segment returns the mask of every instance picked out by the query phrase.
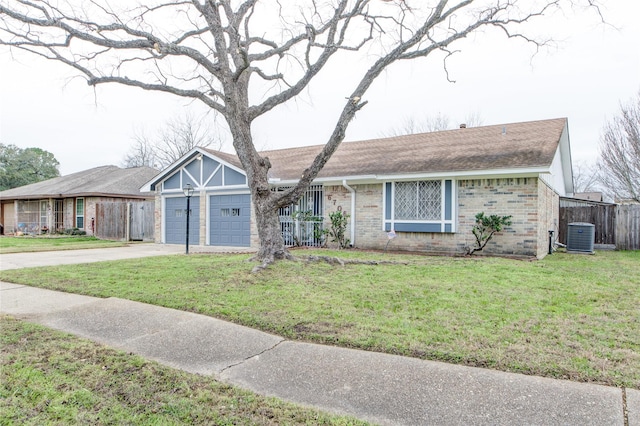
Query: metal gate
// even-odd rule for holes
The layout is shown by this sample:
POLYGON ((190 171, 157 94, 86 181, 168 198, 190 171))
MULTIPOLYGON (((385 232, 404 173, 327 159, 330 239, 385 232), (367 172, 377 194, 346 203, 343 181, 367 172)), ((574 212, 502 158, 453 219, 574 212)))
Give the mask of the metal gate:
MULTIPOLYGON (((286 246, 322 246, 324 243, 323 231, 324 227, 324 190, 322 185, 311 185, 297 203, 286 206, 279 209, 279 216, 283 238, 286 246)), ((289 189, 289 187, 279 187, 272 190, 277 191, 283 191, 289 189)))

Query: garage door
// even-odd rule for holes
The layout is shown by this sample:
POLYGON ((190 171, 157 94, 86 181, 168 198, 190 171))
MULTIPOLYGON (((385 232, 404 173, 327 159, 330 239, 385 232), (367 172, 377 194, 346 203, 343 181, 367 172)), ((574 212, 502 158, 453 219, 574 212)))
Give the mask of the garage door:
MULTIPOLYGON (((186 237, 186 218, 185 214, 186 206, 186 197, 178 197, 176 198, 166 198, 165 205, 165 242, 171 244, 184 244, 186 237)), ((190 201, 190 205, 191 215, 189 219, 189 243, 197 245, 200 244, 199 239, 199 222, 200 218, 199 209, 199 197, 193 196, 190 201)))
POLYGON ((211 196, 210 201, 210 245, 217 246, 250 246, 250 212, 251 206, 250 199, 250 195, 221 195, 211 196))

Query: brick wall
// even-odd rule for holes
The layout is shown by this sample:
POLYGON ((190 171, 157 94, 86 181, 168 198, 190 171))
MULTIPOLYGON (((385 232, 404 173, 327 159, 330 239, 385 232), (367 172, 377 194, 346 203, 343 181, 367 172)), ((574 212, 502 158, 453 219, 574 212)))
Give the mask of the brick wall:
POLYGON ((156 188, 155 197, 154 223, 154 243, 162 243, 162 202, 160 186, 159 184, 156 188))
MULTIPOLYGON (((512 178, 508 179, 489 179, 461 180, 457 182, 457 229, 455 233, 399 233, 389 244, 389 250, 406 250, 453 254, 463 254, 466 246, 472 246, 475 241, 471 231, 475 222, 475 215, 480 212, 487 214, 512 215, 512 225, 494 236, 482 252, 488 254, 508 254, 543 257, 547 253, 548 229, 553 229, 553 220, 557 222, 559 199, 557 194, 537 178, 512 178)), ((388 241, 387 233, 382 228, 383 208, 383 184, 353 185, 356 192, 357 205, 355 215, 356 226, 355 247, 383 249, 388 241)), ((340 207, 350 214, 351 194, 341 186, 325 187, 326 215, 340 207)))
POLYGON ((489 179, 460 181, 458 185, 459 223, 458 232, 465 237, 465 245, 472 246, 475 240, 471 232, 475 219, 475 214, 483 212, 487 215, 495 214, 500 216, 511 215, 512 225, 506 228, 500 233, 496 234, 483 251, 488 254, 511 254, 531 256, 537 256, 539 244, 538 235, 538 188, 541 182, 536 178, 509 178, 507 179, 489 179))
POLYGON ((539 190, 539 197, 538 197, 540 217, 538 229, 538 236, 540 243, 537 253, 538 258, 544 257, 548 252, 549 229, 554 231, 554 238, 558 238, 559 226, 559 196, 552 188, 542 181, 540 181, 539 190))
POLYGON ((199 210, 200 214, 199 229, 199 245, 206 245, 207 237, 206 233, 207 231, 207 200, 208 196, 206 190, 201 190, 199 193, 199 210))
POLYGON ((250 246, 256 249, 260 247, 259 235, 258 234, 256 216, 255 209, 253 203, 251 203, 250 224, 250 246))

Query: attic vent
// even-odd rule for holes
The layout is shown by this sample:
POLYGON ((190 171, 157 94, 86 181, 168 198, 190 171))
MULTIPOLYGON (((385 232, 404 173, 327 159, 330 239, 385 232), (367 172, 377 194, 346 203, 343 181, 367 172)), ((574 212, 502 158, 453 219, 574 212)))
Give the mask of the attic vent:
POLYGON ((460 124, 460 129, 464 129, 468 126, 464 123, 460 124))
POLYGON ((572 223, 568 224, 567 241, 567 251, 571 252, 594 253, 595 225, 588 223, 572 223))

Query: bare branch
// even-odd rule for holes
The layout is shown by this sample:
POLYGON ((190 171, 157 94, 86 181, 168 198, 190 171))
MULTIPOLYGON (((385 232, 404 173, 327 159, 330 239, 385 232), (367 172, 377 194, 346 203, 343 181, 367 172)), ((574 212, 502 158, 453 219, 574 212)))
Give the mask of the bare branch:
POLYGON ((435 52, 445 52, 443 66, 448 80, 452 81, 447 59, 459 51, 457 42, 483 29, 497 29, 508 37, 523 40, 538 49, 552 42, 552 38, 531 36, 526 30, 528 22, 542 18, 563 4, 575 5, 582 3, 600 13, 595 0, 482 0, 298 0, 276 1, 277 7, 255 0, 159 0, 153 4, 120 9, 112 7, 108 0, 13 0, 0 2, 0 44, 61 62, 85 77, 90 85, 112 83, 167 93, 201 102, 224 117, 232 134, 234 147, 248 178, 254 202, 260 238, 265 249, 257 255, 262 260, 288 257, 278 233, 277 207, 296 200, 317 175, 343 140, 348 126, 355 116, 368 103, 364 99, 373 82, 395 62, 431 56, 435 52), (268 172, 271 166, 268 159, 259 156, 253 143, 252 124, 256 118, 299 96, 331 61, 341 61, 361 74, 351 93, 338 93, 339 99, 347 97, 327 143, 302 175, 298 185, 288 191, 275 193, 269 190, 268 172))
POLYGON ((619 199, 630 199, 640 202, 640 91, 635 99, 620 106, 620 114, 605 124, 600 141, 599 150, 600 159, 598 165, 600 181, 619 199))

